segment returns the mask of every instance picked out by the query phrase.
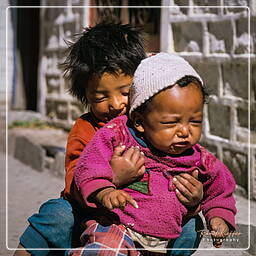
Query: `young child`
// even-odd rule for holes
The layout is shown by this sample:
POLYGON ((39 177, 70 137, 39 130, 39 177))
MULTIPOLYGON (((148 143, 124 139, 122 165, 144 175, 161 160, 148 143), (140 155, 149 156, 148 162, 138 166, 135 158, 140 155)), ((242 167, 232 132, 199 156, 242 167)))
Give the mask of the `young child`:
MULTIPOLYGON (((30 224, 20 238, 20 243, 19 247, 27 250, 17 250, 14 255, 35 255, 41 256, 48 255, 50 248, 72 248, 80 245, 79 239, 81 232, 80 223, 82 219, 90 217, 90 212, 84 208, 84 202, 77 190, 73 180, 73 172, 80 154, 99 128, 112 118, 125 113, 128 100, 128 95, 134 72, 141 60, 146 57, 143 45, 143 41, 139 30, 129 25, 100 23, 94 27, 86 29, 74 43, 69 46, 69 53, 65 65, 66 72, 71 81, 71 92, 81 102, 90 107, 90 111, 79 118, 74 125, 70 132, 67 143, 66 156, 66 185, 61 198, 49 200, 40 207, 38 214, 34 214, 28 219, 30 224), (32 248, 44 248, 44 250, 37 250, 32 248)), ((122 156, 124 149, 116 146, 111 162, 113 173, 113 184, 119 186, 130 183, 144 173, 144 159, 139 150, 131 148, 122 156), (141 161, 136 165, 129 157, 128 153, 136 155, 141 161), (122 162, 122 168, 119 167, 122 162)), ((177 177, 181 180, 176 185, 179 190, 178 195, 183 203, 191 207, 191 212, 197 212, 192 207, 198 205, 202 196, 202 184, 195 178, 197 174, 177 177)), ((195 226, 195 219, 191 218, 183 231, 191 236, 193 243, 197 237, 196 232, 186 228, 195 226)))
MULTIPOLYGON (((127 251, 135 248, 135 243, 149 251, 164 252, 180 236, 183 218, 187 215, 188 209, 177 199, 174 183, 176 174, 191 173, 195 168, 199 170, 199 176, 204 188, 204 197, 200 205, 213 238, 224 238, 230 230, 235 230, 235 217, 236 209, 233 194, 235 187, 235 181, 227 167, 204 148, 198 144, 201 135, 203 118, 203 107, 206 94, 201 78, 191 66, 183 58, 165 53, 161 53, 142 61, 135 73, 130 95, 130 104, 129 117, 123 116, 115 118, 98 131, 81 155, 75 171, 75 180, 86 204, 97 211, 101 211, 103 206, 108 210, 102 216, 98 216, 86 223, 87 227, 81 240, 85 243, 85 251, 91 248, 90 255, 103 255, 101 249, 109 250, 107 255, 138 255, 138 251, 127 251), (112 182, 112 170, 109 164, 114 148, 121 143, 127 148, 137 147, 144 153, 146 172, 140 180, 122 188, 117 188, 112 182)), ((70 255, 80 255, 80 251, 70 252, 70 255)), ((222 241, 216 241, 215 246, 220 247, 222 241)), ((132 155, 135 161, 139 161, 137 155, 132 155)))

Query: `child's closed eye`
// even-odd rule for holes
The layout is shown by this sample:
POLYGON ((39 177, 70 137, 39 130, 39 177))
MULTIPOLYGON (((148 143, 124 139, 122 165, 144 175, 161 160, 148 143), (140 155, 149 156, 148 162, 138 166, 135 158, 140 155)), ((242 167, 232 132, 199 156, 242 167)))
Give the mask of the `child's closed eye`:
POLYGON ((94 102, 97 103, 99 103, 107 99, 107 97, 105 96, 101 97, 94 98, 94 102))
POLYGON ((202 120, 191 120, 190 122, 192 123, 201 124, 202 122, 202 120))
POLYGON ((179 122, 177 121, 164 121, 159 123, 166 125, 171 125, 176 124, 179 122))
POLYGON ((122 95, 125 96, 129 96, 129 92, 122 92, 122 95))
POLYGON ((129 96, 130 85, 129 87, 125 86, 127 87, 122 88, 120 91, 123 96, 129 96))

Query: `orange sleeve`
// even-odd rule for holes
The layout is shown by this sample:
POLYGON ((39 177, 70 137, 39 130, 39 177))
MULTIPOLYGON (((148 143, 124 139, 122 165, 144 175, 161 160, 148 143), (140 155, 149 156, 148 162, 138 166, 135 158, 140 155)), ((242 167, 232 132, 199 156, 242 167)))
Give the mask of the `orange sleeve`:
POLYGON ((74 199, 77 201, 81 201, 81 197, 77 190, 77 189, 73 181, 75 167, 81 153, 86 145, 92 138, 96 132, 97 128, 92 125, 91 123, 84 119, 79 118, 74 125, 71 130, 68 137, 67 142, 66 150, 65 167, 66 171, 65 182, 65 188, 62 194, 65 198, 70 199, 74 199))

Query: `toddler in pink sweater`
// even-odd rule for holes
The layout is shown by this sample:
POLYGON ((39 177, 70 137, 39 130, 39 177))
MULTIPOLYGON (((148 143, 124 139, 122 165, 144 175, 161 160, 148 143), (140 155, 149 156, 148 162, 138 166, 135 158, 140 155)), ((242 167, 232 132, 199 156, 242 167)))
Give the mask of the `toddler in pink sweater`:
MULTIPOLYGON (((95 219, 87 222, 87 228, 83 235, 84 249, 97 248, 95 255, 100 255, 100 249, 108 250, 128 254, 125 250, 140 247, 149 251, 164 252, 168 249, 168 245, 180 235, 182 222, 189 210, 179 202, 175 192, 175 180, 174 176, 178 173, 191 173, 194 169, 199 169, 199 180, 203 183, 204 191, 204 197, 201 202, 201 208, 209 228, 214 238, 224 238, 230 231, 235 229, 235 201, 233 195, 235 184, 234 178, 226 166, 198 143, 202 132, 203 110, 206 94, 202 79, 187 61, 178 56, 165 53, 160 53, 142 61, 135 73, 130 95, 130 104, 129 117, 123 116, 115 118, 98 131, 81 155, 75 171, 75 180, 87 206, 96 210, 95 219), (112 182, 112 171, 109 163, 113 154, 113 149, 121 143, 127 149, 131 147, 137 148, 144 153, 146 171, 143 178, 122 189, 117 189, 112 182)), ((138 251, 134 250, 129 252, 132 255, 137 255, 138 251)), ((214 244, 220 248, 221 240, 214 244)))

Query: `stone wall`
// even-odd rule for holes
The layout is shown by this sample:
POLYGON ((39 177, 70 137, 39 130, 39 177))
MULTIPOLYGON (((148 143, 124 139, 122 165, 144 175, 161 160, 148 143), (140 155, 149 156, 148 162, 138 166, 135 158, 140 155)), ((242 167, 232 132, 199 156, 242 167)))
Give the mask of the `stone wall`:
POLYGON ((9 4, 8 0, 4 0, 0 2, 0 39, 1 37, 0 44, 0 59, 1 57, 0 70, 1 83, 0 86, 0 105, 5 103, 6 99, 6 93, 8 93, 7 97, 7 99, 11 99, 11 93, 13 69, 12 65, 13 57, 13 42, 12 44, 13 36, 13 31, 12 27, 10 14, 10 10, 7 9, 9 4), (8 25, 8 43, 6 46, 6 32, 7 26, 8 25), (6 63, 6 53, 8 57, 8 63, 6 63), (6 82, 6 73, 8 70, 8 76, 6 82), (8 23, 9 24, 6 24, 6 19, 8 23), (8 67, 5 65, 8 64, 8 67), (8 15, 8 17, 5 16, 8 15), (8 92, 7 91, 8 88, 8 92))
POLYGON ((253 198, 256 199, 256 173, 255 169, 256 149, 256 64, 255 56, 256 46, 256 1, 233 1, 217 0, 213 1, 187 0, 176 0, 172 1, 163 1, 164 6, 173 6, 162 10, 161 33, 161 51, 175 52, 184 57, 192 64, 202 77, 210 94, 208 103, 205 107, 205 119, 202 143, 230 168, 236 178, 237 184, 250 191, 253 198), (252 144, 249 148, 249 140, 252 144))
POLYGON ((77 33, 82 31, 82 28, 87 25, 86 13, 85 8, 80 7, 86 5, 87 0, 67 0, 63 1, 53 0, 44 0, 41 5, 47 8, 41 8, 41 44, 40 55, 39 94, 39 111, 51 119, 55 123, 65 127, 70 127, 75 119, 76 120, 84 110, 82 106, 69 95, 68 90, 69 86, 63 77, 63 71, 59 65, 63 62, 65 58, 64 54, 67 47, 66 41, 72 41, 72 36, 77 33), (65 8, 62 6, 68 6, 65 8))

